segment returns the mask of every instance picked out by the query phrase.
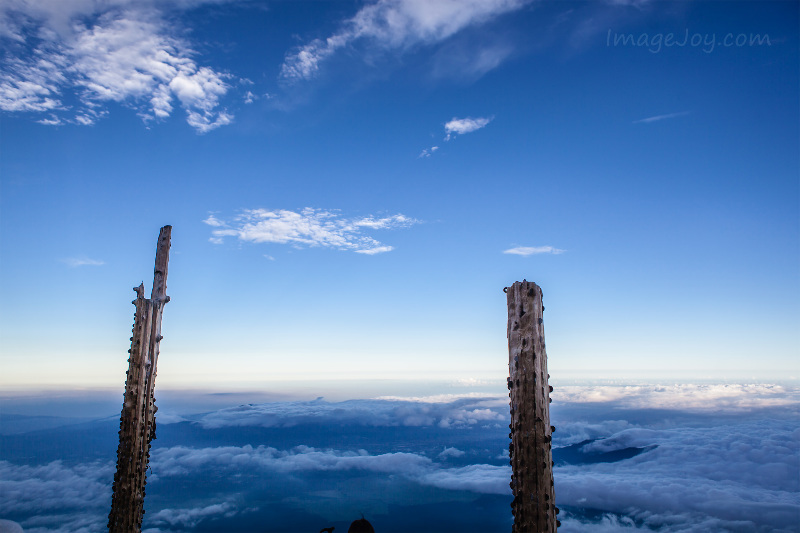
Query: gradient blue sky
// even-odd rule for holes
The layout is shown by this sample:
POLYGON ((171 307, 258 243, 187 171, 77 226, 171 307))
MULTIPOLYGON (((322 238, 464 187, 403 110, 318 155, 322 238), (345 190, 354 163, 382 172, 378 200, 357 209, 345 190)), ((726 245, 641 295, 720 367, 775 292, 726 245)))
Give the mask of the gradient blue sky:
POLYGON ((12 0, 0 6, 0 229, 2 389, 122 387, 133 311, 131 286, 150 283, 158 227, 174 227, 158 386, 237 388, 303 380, 434 380, 481 384, 502 381, 507 371, 505 286, 527 277, 543 286, 550 372, 555 379, 797 379, 800 282, 798 163, 798 4, 794 2, 529 2, 524 0, 329 2, 12 0))

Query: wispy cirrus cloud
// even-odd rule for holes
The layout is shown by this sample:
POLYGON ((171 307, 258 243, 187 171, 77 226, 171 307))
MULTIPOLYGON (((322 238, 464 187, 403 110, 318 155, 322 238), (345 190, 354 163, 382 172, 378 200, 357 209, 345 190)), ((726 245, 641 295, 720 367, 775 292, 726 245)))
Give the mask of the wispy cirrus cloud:
POLYGON ((211 215, 203 222, 215 228, 212 232, 211 242, 221 244, 226 237, 234 237, 244 242, 263 243, 288 244, 298 248, 319 246, 352 251, 362 254, 371 255, 388 252, 395 249, 365 234, 365 230, 375 230, 404 228, 420 222, 412 218, 399 214, 382 217, 371 216, 352 218, 344 218, 337 212, 311 208, 305 208, 299 211, 256 209, 245 210, 230 222, 223 221, 211 215))
POLYGON ((159 3, 118 0, 113 2, 44 2, 10 1, 0 7, 0 39, 8 50, 0 62, 0 109, 9 112, 27 112, 45 114, 38 122, 47 125, 71 124, 90 125, 108 113, 107 105, 112 102, 120 103, 135 110, 146 121, 164 119, 172 114, 176 104, 185 110, 187 122, 201 134, 231 122, 233 117, 220 106, 220 99, 231 89, 227 82, 229 75, 198 64, 195 60, 196 53, 186 39, 178 35, 173 25, 167 23, 161 8, 189 7, 200 4, 203 0, 159 3))
POLYGON ((684 112, 679 112, 657 115, 633 121, 632 122, 633 124, 644 123, 650 123, 679 117, 684 116, 689 114, 689 111, 682 111, 684 112))
POLYGON ((101 260, 92 259, 84 256, 85 257, 75 257, 62 259, 61 262, 71 267, 90 266, 101 266, 105 264, 105 262, 101 260))
POLYGON ((551 246, 525 247, 520 246, 503 251, 504 254, 527 256, 539 254, 551 254, 556 255, 564 253, 565 250, 556 248, 551 246))
POLYGON ((468 82, 476 80, 488 72, 498 67, 511 56, 515 48, 508 42, 496 42, 492 43, 476 42, 465 38, 462 42, 444 45, 434 56, 432 60, 432 70, 431 74, 434 79, 451 78, 468 82))
POLYGON ((482 24, 502 14, 516 10, 527 4, 529 0, 438 0, 434 2, 423 0, 379 0, 362 8, 350 19, 346 21, 338 32, 325 39, 315 39, 291 53, 285 59, 279 77, 289 82, 312 78, 317 75, 323 62, 340 50, 362 41, 373 50, 407 50, 418 45, 427 45, 440 42, 468 27, 482 24))

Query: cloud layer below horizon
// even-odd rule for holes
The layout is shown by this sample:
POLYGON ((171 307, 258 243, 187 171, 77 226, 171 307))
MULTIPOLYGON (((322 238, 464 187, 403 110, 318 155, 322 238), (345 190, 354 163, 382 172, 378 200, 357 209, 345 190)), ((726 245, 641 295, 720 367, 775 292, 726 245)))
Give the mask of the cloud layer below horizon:
MULTIPOLYGON (((496 396, 465 395, 457 398, 288 402, 246 405, 178 419, 163 427, 152 453, 145 526, 148 533, 250 523, 286 524, 289 517, 306 516, 321 528, 366 512, 374 522, 411 528, 415 514, 399 518, 390 510, 434 502, 444 514, 462 502, 497 502, 497 513, 507 513, 510 470, 503 449, 507 442, 507 398, 496 396), (326 434, 339 435, 336 446, 297 444, 315 439, 324 443, 326 434)), ((782 386, 687 385, 626 387, 558 387, 553 407, 556 495, 565 532, 626 530, 672 532, 797 531, 800 431, 793 420, 798 408, 798 390, 782 386), (639 450, 632 458, 592 460, 625 450, 639 450), (708 401, 714 410, 680 409, 708 401), (642 399, 661 396, 671 400, 650 405, 642 399), (559 454, 570 446, 573 456, 559 454)), ((0 516, 12 518, 30 532, 101 531, 105 523, 113 461, 68 462, 56 461, 33 466, 0 459, 0 490, 14 496, 0 501, 0 516)))

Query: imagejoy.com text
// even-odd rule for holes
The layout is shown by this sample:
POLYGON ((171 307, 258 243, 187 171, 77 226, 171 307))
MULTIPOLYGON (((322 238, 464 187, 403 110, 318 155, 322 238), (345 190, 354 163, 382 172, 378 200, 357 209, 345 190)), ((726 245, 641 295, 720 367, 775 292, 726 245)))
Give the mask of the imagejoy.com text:
POLYGON ((715 34, 692 33, 687 29, 682 33, 657 33, 649 34, 617 33, 609 29, 607 36, 607 47, 636 47, 645 48, 652 53, 659 53, 663 48, 678 47, 686 47, 699 48, 706 53, 712 53, 716 47, 730 48, 734 47, 771 46, 769 34, 728 33, 720 38, 715 34))

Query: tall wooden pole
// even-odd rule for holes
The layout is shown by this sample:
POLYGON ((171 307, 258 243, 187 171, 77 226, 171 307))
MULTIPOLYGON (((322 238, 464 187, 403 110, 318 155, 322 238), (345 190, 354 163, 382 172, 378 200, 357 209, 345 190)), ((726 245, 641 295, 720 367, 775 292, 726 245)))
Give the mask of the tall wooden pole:
POLYGON ((144 298, 144 284, 134 288, 137 296, 133 303, 136 307, 124 399, 121 415, 117 459, 117 470, 114 478, 111 509, 108 525, 110 533, 138 533, 141 529, 150 443, 155 437, 155 414, 156 410, 154 394, 156 366, 161 338, 161 324, 163 308, 170 299, 166 294, 166 284, 171 236, 171 226, 164 226, 160 231, 156 253, 153 288, 149 299, 144 298))
POLYGON ((535 283, 524 280, 504 289, 507 294, 508 315, 509 373, 508 382, 511 418, 509 455, 512 468, 511 487, 514 498, 511 505, 514 518, 512 533, 554 533, 559 523, 556 518, 558 510, 555 506, 551 441, 551 433, 556 429, 550 426, 549 408, 551 387, 549 386, 543 320, 542 290, 535 283))

